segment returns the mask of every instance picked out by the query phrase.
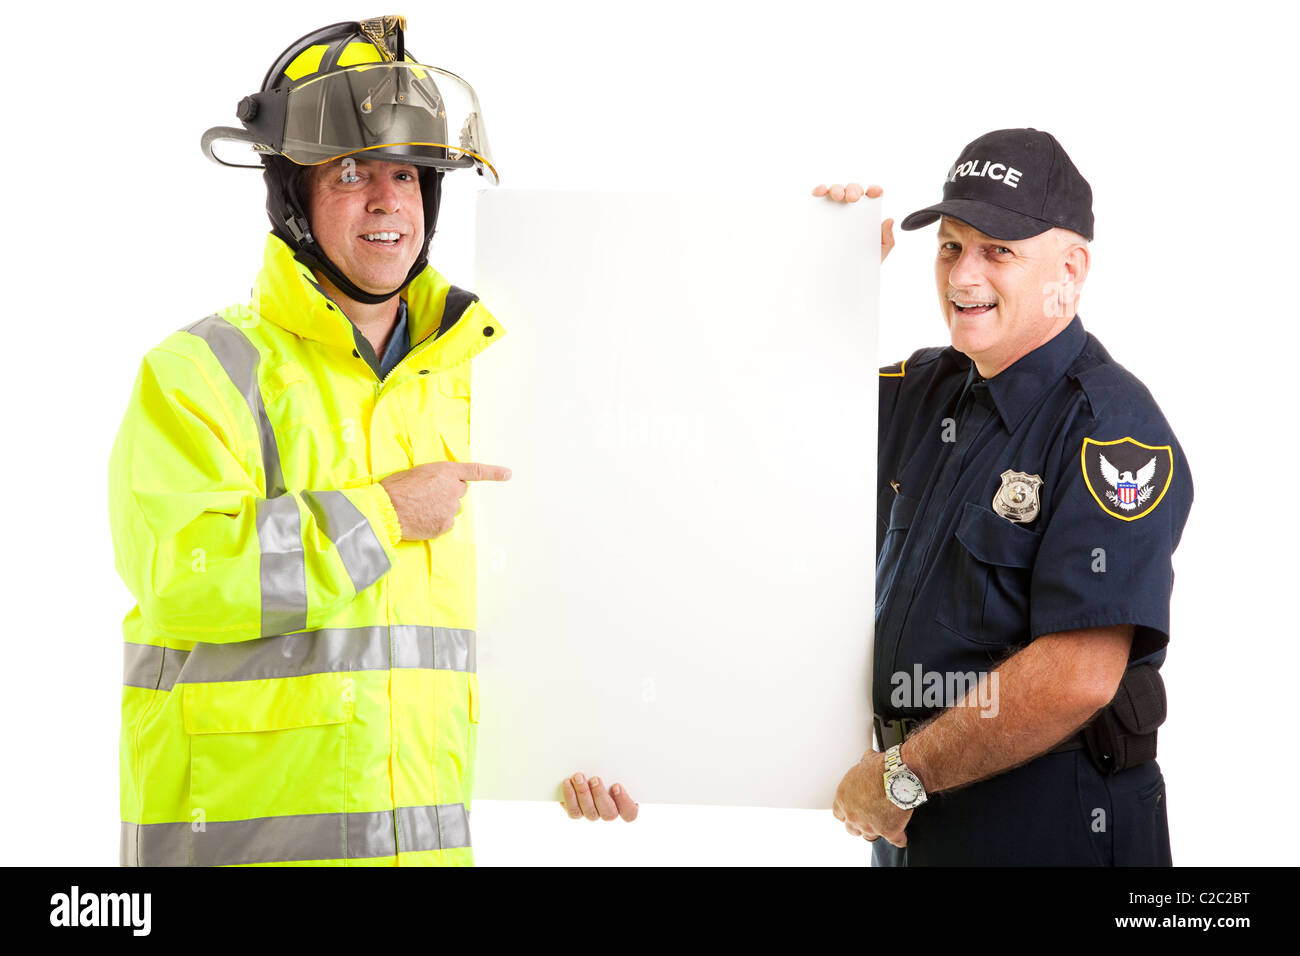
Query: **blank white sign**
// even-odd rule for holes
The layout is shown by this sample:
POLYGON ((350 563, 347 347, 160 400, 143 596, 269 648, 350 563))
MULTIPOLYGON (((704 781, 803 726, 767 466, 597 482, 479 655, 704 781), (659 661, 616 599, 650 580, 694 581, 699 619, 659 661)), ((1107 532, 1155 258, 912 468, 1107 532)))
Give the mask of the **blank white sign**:
POLYGON ((476 795, 485 799, 554 800, 562 777, 577 771, 624 783, 639 802, 828 808, 840 778, 870 745, 869 652, 873 617, 878 205, 867 200, 848 206, 793 193, 743 196, 517 191, 482 192, 478 207, 476 291, 508 334, 473 363, 473 459, 512 467, 510 483, 476 490, 481 714, 476 795))

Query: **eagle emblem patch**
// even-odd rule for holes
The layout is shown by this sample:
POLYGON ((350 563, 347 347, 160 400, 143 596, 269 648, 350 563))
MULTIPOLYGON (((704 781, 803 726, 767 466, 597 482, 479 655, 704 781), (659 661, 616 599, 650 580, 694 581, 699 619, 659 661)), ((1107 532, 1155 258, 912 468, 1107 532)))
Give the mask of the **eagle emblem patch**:
POLYGON ((1085 484, 1095 500, 1106 513, 1122 520, 1131 521, 1143 517, 1154 509, 1167 491, 1172 477, 1172 446, 1151 446, 1127 437, 1105 442, 1085 438, 1081 453, 1081 462, 1085 484))

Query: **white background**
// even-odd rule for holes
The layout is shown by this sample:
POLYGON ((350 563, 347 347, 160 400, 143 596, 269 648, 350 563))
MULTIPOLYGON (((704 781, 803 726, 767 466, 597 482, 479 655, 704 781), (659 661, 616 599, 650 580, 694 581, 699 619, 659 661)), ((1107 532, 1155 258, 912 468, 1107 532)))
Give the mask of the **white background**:
MULTIPOLYGON (((1167 680, 1171 714, 1159 741, 1177 864, 1294 863, 1298 845, 1288 800, 1298 777, 1289 750, 1297 657, 1294 615, 1296 254, 1295 14, 1275 3, 926 4, 665 2, 634 4, 406 3, 413 55, 461 74, 478 89, 503 181, 516 188, 713 189, 764 199, 840 176, 884 184, 884 215, 898 217, 939 199, 942 176, 965 143, 989 129, 1029 125, 1053 131, 1094 188, 1097 234, 1081 311, 1086 327, 1150 387, 1178 434, 1195 476, 1197 499, 1179 551, 1167 680)), ((204 128, 235 123, 232 109, 289 41, 325 23, 386 12, 347 3, 221 3, 192 6, 62 4, 54 21, 15 29, 5 62, 10 100, 4 123, 8 218, 4 244, 9 355, 3 390, 11 433, 5 478, 6 586, 3 819, 42 822, 9 830, 4 862, 114 864, 117 857, 117 731, 121 661, 119 621, 132 602, 115 575, 106 514, 106 460, 141 354, 171 331, 247 295, 267 231, 259 174, 212 166, 197 149, 204 128)), ((646 806, 633 827, 569 822, 552 806, 505 813, 483 806, 474 815, 481 861, 508 862, 534 853, 554 862, 656 858, 673 862, 862 861, 861 847, 802 854, 798 833, 829 833, 825 818, 756 819, 750 810, 688 814, 646 806)), ((903 235, 883 274, 881 355, 887 360, 945 340, 932 280, 933 229, 903 235)), ((472 282, 473 176, 451 175, 432 260, 455 283, 472 282)))

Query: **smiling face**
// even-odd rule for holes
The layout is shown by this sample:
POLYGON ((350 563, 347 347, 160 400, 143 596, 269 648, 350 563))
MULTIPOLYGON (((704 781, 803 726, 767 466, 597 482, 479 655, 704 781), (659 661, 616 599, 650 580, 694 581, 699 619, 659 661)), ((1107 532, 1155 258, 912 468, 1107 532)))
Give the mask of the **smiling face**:
POLYGON ((1052 229, 1032 238, 1012 241, 994 239, 958 220, 944 217, 940 223, 935 271, 937 291, 954 348, 972 358, 982 376, 990 378, 1054 336, 1073 319, 1077 296, 1088 270, 1088 249, 1082 238, 1064 229, 1052 229))
POLYGON ((414 165, 349 157, 309 169, 303 196, 313 234, 331 261, 361 290, 379 295, 400 287, 423 247, 424 221, 418 170, 414 165))

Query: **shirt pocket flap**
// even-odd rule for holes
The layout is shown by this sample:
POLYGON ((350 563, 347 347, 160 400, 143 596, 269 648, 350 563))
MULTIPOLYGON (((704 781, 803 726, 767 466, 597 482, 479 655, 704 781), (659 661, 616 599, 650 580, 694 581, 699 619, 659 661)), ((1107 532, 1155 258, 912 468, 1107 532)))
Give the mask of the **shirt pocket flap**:
POLYGON ((1032 568, 1040 542, 1040 535, 1016 524, 979 505, 967 501, 956 533, 957 538, 975 558, 987 564, 1019 568, 1032 568))
POLYGON ((343 723, 350 718, 354 696, 351 676, 343 673, 323 673, 296 677, 228 682, 194 683, 183 685, 183 713, 184 727, 187 734, 235 733, 269 731, 343 723))

